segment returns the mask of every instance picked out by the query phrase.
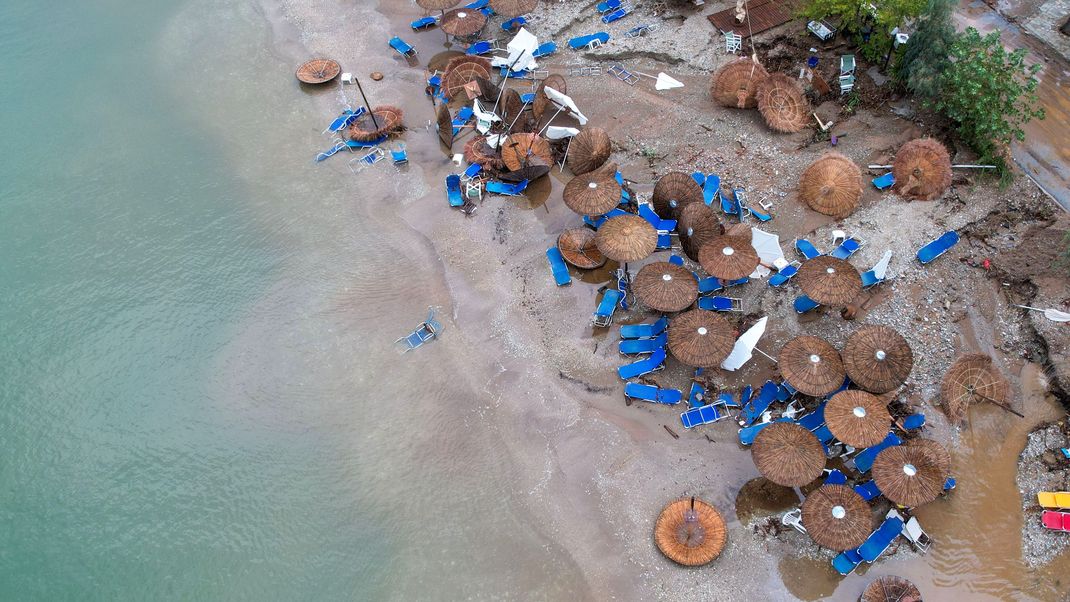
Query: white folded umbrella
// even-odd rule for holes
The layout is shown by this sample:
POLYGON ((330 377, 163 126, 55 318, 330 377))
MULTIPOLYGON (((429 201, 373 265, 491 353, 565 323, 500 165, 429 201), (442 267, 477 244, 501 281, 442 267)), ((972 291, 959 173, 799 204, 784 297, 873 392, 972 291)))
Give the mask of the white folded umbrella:
POLYGON ((878 280, 884 280, 893 252, 890 250, 886 250, 881 259, 874 265, 873 270, 874 274, 878 280))
POLYGON ((544 86, 544 92, 549 100, 561 110, 565 110, 575 118, 576 118, 581 126, 586 124, 588 120, 580 111, 572 99, 568 96, 548 86, 544 86))
POLYGON ((511 67, 512 71, 533 70, 538 66, 533 54, 538 47, 538 41, 536 37, 525 29, 521 28, 511 41, 507 45, 508 57, 495 57, 491 59, 491 65, 511 67))
POLYGON ((771 271, 766 265, 776 265, 777 260, 783 260, 785 256, 780 244, 780 240, 777 234, 769 233, 756 228, 751 228, 752 240, 752 245, 756 250, 763 265, 759 265, 751 276, 753 278, 758 278, 767 276, 771 271))
POLYGON ((544 136, 545 138, 557 140, 571 137, 577 135, 580 131, 580 129, 568 127, 550 126, 545 129, 544 136))
POLYGON ((481 105, 478 99, 473 101, 473 112, 477 120, 476 129, 481 133, 486 134, 493 123, 502 120, 495 113, 484 110, 481 105))
POLYGON ((1042 312, 1045 317, 1050 320, 1056 322, 1070 322, 1070 313, 1060 311, 1052 308, 1044 309, 1021 305, 1016 305, 1016 307, 1024 308, 1029 310, 1042 312))
POLYGON ((486 137, 486 143, 492 148, 498 148, 500 145, 507 137, 506 135, 491 135, 486 137))
POLYGON ((738 338, 735 343, 732 351, 729 355, 721 364, 721 368, 731 371, 735 371, 741 367, 752 358, 753 352, 759 340, 764 333, 768 317, 763 317, 738 338))

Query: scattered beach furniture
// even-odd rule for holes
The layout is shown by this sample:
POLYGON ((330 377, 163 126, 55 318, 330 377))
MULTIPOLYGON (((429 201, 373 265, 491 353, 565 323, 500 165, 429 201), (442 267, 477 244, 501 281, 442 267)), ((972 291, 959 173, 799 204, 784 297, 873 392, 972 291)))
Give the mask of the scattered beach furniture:
POLYGON ((627 397, 668 405, 674 405, 678 403, 682 400, 682 395, 681 391, 673 389, 663 389, 655 386, 638 383, 630 382, 625 384, 624 392, 627 397))
POLYGON ((407 152, 404 142, 402 143, 399 149, 390 151, 392 160, 395 166, 400 166, 408 163, 407 152))
POLYGON ((672 243, 672 234, 667 232, 663 233, 658 233, 657 238, 656 246, 655 248, 659 250, 668 250, 673 248, 672 243))
POLYGON ((655 337, 663 333, 669 323, 665 316, 653 323, 649 324, 642 324, 622 325, 620 328, 620 337, 625 338, 634 339, 655 337))
POLYGON ((461 180, 466 181, 471 180, 477 177, 482 171, 482 165, 478 164, 470 164, 461 175, 461 180))
POLYGON ((865 245, 865 241, 854 236, 850 236, 843 240, 833 251, 829 253, 830 256, 846 260, 865 245))
POLYGON ((797 508, 784 514, 781 521, 782 525, 790 527, 803 534, 808 534, 802 522, 802 508, 797 508))
POLYGON ((840 57, 840 70, 839 81, 841 96, 850 93, 853 89, 855 81, 855 73, 856 65, 854 55, 848 54, 840 57))
POLYGON ((887 277, 883 278, 878 277, 875 270, 870 270, 860 274, 863 288, 866 289, 881 283, 888 279, 887 277))
POLYGON ((847 481, 846 475, 841 471, 837 469, 826 469, 827 474, 823 484, 828 484, 845 485, 847 481))
POLYGON ((813 411, 805 415, 798 420, 797 424, 813 432, 825 424, 824 410, 826 405, 826 401, 822 401, 813 411))
POLYGON ((700 184, 703 188, 704 201, 707 206, 710 206, 715 198, 717 198, 720 192, 720 180, 719 176, 712 174, 705 175, 704 181, 700 184))
POLYGON ((810 260, 822 255, 811 242, 805 239, 796 239, 794 243, 796 250, 800 252, 806 260, 810 260))
POLYGON ((623 266, 615 271, 617 290, 621 295, 619 303, 621 309, 627 310, 629 306, 627 300, 630 284, 630 275, 623 266))
MULTIPOLYGON (((521 100, 525 105, 532 104, 535 99, 536 95, 535 93, 525 93, 520 95, 521 100)), ((548 134, 551 128, 547 128, 548 134)), ((548 135, 547 137, 552 137, 548 135)))
POLYGON ((611 65, 606 71, 617 79, 629 85, 633 85, 640 80, 639 76, 627 70, 620 64, 611 65))
POLYGON ((932 540, 922 528, 916 517, 910 517, 903 525, 901 533, 912 545, 918 553, 927 553, 932 544, 932 540))
POLYGON ((605 0, 595 5, 598 12, 603 14, 620 8, 622 4, 621 0, 605 0))
POLYGON ((320 162, 336 154, 343 149, 347 148, 346 142, 340 140, 335 142, 333 146, 327 150, 317 154, 315 158, 315 162, 320 162))
POLYGON ((463 106, 458 112, 458 113, 452 122, 453 133, 455 137, 474 115, 474 109, 470 106, 463 106))
POLYGON ((666 233, 676 229, 677 220, 661 219, 648 203, 639 203, 638 214, 649 222, 660 233, 666 233))
POLYGON ((589 216, 584 216, 583 220, 585 224, 590 226, 597 230, 607 220, 613 217, 625 215, 630 215, 629 213, 619 208, 614 208, 604 215, 593 218, 589 216))
POLYGON ((350 125, 366 112, 366 108, 362 106, 355 110, 347 109, 340 114, 328 127, 323 133, 330 132, 339 132, 346 128, 350 125))
POLYGON ((368 153, 357 158, 350 160, 349 165, 350 170, 355 173, 369 166, 377 163, 385 158, 385 152, 380 148, 376 147, 371 149, 368 153), (352 164, 356 163, 356 169, 352 164))
POLYGON ((1070 513, 1051 511, 1044 511, 1042 514, 1042 525, 1048 529, 1066 532, 1070 532, 1070 513))
POLYGON ((890 432, 880 444, 862 450, 857 454, 853 460, 856 469, 861 473, 866 473, 871 469, 876 457, 880 452, 889 447, 901 445, 902 441, 898 436, 890 432))
POLYGON ((667 342, 667 335, 664 332, 655 338, 635 339, 624 339, 619 342, 619 353, 623 355, 632 355, 652 353, 659 348, 664 348, 667 342))
POLYGON ((832 563, 833 566, 840 574, 845 576, 851 573, 862 561, 862 557, 858 554, 857 549, 852 549, 843 552, 835 557, 832 563))
POLYGON ((800 314, 806 313, 815 309, 821 305, 806 295, 801 295, 794 300, 793 305, 796 312, 800 314))
POLYGON ((710 311, 729 312, 742 312, 742 300, 739 298, 732 298, 717 296, 704 297, 698 298, 697 303, 699 308, 710 311))
POLYGON ((818 38, 823 41, 827 41, 833 38, 836 34, 837 29, 822 21, 813 20, 807 23, 807 30, 818 38))
POLYGON ((592 317, 592 325, 600 327, 607 327, 610 323, 616 308, 623 295, 619 290, 607 289, 604 294, 592 317))
POLYGON ((492 40, 482 40, 473 43, 466 49, 465 54, 474 56, 483 55, 499 49, 496 41, 492 40))
POLYGON ((801 264, 798 260, 788 263, 783 260, 778 260, 784 264, 780 265, 774 264, 778 268, 778 272, 770 277, 768 282, 769 286, 778 287, 784 284, 797 274, 801 264))
POLYGON ((346 142, 346 146, 351 149, 357 149, 372 148, 380 144, 386 140, 388 136, 384 135, 376 139, 370 141, 348 140, 346 142))
POLYGON ((865 483, 853 486, 854 491, 860 495, 865 501, 869 501, 882 495, 882 493, 874 480, 871 480, 865 483))
POLYGON ((527 24, 527 19, 523 16, 518 16, 502 23, 501 28, 503 31, 510 32, 514 31, 527 24))
POLYGON ((516 196, 522 194, 528 185, 529 181, 525 179, 518 183, 508 183, 496 181, 490 181, 485 184, 485 188, 487 192, 506 196, 516 196))
POLYGON ((624 33, 626 37, 640 37, 646 33, 657 29, 659 25, 655 24, 642 24, 631 29, 624 33))
POLYGON ((633 9, 628 6, 620 6, 620 7, 606 14, 601 17, 602 22, 607 24, 612 23, 626 16, 631 13, 633 9))
POLYGON ((926 422, 925 415, 920 413, 916 413, 907 416, 900 422, 895 423, 900 426, 902 430, 906 431, 918 429, 925 425, 926 422))
POLYGON ((1070 448, 1060 448, 1059 452, 1061 452, 1065 459, 1070 460, 1070 448))
POLYGON ((459 207, 464 205, 464 199, 461 193, 460 182, 460 176, 454 174, 450 174, 445 178, 445 182, 449 204, 452 207, 459 207))
POLYGON ((738 421, 741 427, 746 427, 752 424, 762 416, 776 399, 779 385, 770 380, 765 382, 757 395, 744 403, 738 421))
POLYGON ((733 198, 726 197, 723 189, 719 191, 720 203, 722 211, 725 215, 736 216, 742 218, 742 214, 739 206, 733 198))
POLYGON ((547 41, 537 47, 532 54, 533 58, 544 58, 557 52, 557 45, 552 41, 547 41))
POLYGON ((784 418, 779 418, 769 422, 760 423, 740 429, 738 434, 741 445, 750 446, 759 433, 766 427, 773 424, 783 422, 791 422, 790 419, 784 418))
POLYGON ((425 30, 438 24, 438 18, 434 16, 428 16, 412 21, 411 24, 411 28, 415 31, 425 30))
POLYGON ((414 57, 418 54, 415 48, 397 36, 395 36, 388 41, 391 48, 392 48, 403 56, 409 58, 414 57))
POLYGON ((662 369, 666 356, 664 349, 658 349, 647 358, 636 362, 618 367, 618 374, 622 380, 626 380, 644 375, 662 369))
POLYGON ((872 182, 875 188, 882 191, 892 187, 895 183, 895 180, 893 172, 889 172, 872 180, 872 182))
POLYGON ((931 262, 946 252, 960 241, 959 235, 954 231, 949 231, 942 235, 938 238, 922 247, 917 253, 917 257, 920 263, 927 264, 931 262))
POLYGON ((560 251, 555 245, 547 249, 546 253, 551 269, 555 281, 558 286, 563 286, 571 283, 571 277, 569 273, 568 268, 560 251))
POLYGON ((728 417, 727 413, 721 413, 716 406, 711 404, 692 408, 686 411, 681 414, 681 422, 684 427, 688 429, 701 425, 713 423, 728 417))
POLYGON ((709 277, 698 279, 699 294, 706 294, 722 290, 724 286, 721 280, 711 276, 709 277))
POLYGON ((419 347, 428 341, 436 337, 442 330, 442 325, 434 319, 434 308, 429 306, 429 313, 427 319, 416 328, 413 332, 406 336, 396 340, 394 344, 400 344, 404 346, 404 352, 410 351, 419 347))
POLYGON ((604 32, 597 32, 597 33, 580 36, 570 39, 568 43, 569 47, 574 50, 586 49, 591 50, 601 47, 608 42, 610 37, 608 33, 604 32))
POLYGON ((742 36, 739 34, 728 30, 725 34, 725 45, 726 53, 731 54, 739 52, 742 48, 742 36))
POLYGON ((900 535, 904 523, 902 519, 894 516, 885 519, 881 526, 869 536, 865 542, 858 549, 858 553, 866 563, 872 563, 888 549, 893 541, 900 535))
MULTIPOLYGON (((681 268, 684 264, 684 259, 678 255, 674 254, 669 256, 668 262, 674 265, 681 266, 681 268)), ((696 281, 698 280, 696 276, 696 281)), ((694 272, 691 273, 694 275, 694 272)))

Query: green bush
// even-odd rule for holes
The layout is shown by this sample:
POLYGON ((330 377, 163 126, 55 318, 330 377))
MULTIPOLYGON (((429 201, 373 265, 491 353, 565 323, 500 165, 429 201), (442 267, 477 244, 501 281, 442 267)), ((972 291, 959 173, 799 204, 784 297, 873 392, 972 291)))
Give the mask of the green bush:
POLYGON ((801 15, 809 19, 823 19, 833 23, 837 23, 842 33, 858 46, 860 55, 869 62, 880 62, 891 49, 892 45, 891 30, 901 25, 906 20, 915 18, 922 14, 928 0, 887 0, 880 2, 871 2, 867 0, 811 0, 801 9, 801 15))

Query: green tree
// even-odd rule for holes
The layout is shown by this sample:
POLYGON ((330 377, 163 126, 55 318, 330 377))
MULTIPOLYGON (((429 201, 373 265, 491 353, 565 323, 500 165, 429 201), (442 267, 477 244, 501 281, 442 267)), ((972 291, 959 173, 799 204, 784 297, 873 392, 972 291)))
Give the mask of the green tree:
POLYGON ((952 13, 957 4, 957 0, 928 0, 927 6, 918 21, 916 29, 906 46, 896 72, 897 80, 915 94, 926 99, 935 99, 939 97, 940 76, 949 64, 950 47, 957 38, 952 20, 952 13))
POLYGON ((1002 175, 1008 174, 1003 155, 1011 142, 1024 140, 1025 135, 1022 127, 1031 120, 1044 118, 1044 110, 1039 105, 1035 91, 1039 81, 1034 77, 1040 69, 1040 65, 1025 66, 1026 51, 1021 48, 1008 53, 1001 43, 998 30, 983 36, 974 28, 970 28, 956 37, 949 50, 949 62, 939 75, 938 84, 940 95, 934 107, 954 122, 957 134, 980 155, 983 161, 996 163, 1001 166, 1002 175))
POLYGON ((928 0, 885 0, 881 1, 859 0, 810 0, 802 9, 801 14, 808 19, 823 19, 838 25, 841 30, 858 46, 863 57, 867 60, 876 62, 881 59, 890 51, 892 43, 891 30, 900 25, 906 20, 918 17, 924 9, 928 0))

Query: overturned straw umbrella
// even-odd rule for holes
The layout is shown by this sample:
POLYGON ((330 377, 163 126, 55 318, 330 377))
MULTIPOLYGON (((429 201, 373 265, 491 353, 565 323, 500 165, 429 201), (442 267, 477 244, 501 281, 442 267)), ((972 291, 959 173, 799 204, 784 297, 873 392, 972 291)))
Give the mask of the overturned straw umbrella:
POLYGON ((923 602, 919 588, 908 580, 899 576, 887 575, 878 578, 869 584, 861 595, 860 602, 923 602))
POLYGON ((490 6, 495 13, 507 19, 514 18, 531 12, 538 6, 538 0, 490 0, 490 6))
POLYGON ((854 383, 863 389, 875 394, 887 393, 900 387, 908 377, 913 367, 913 353, 906 339, 892 328, 881 325, 866 325, 857 330, 848 338, 842 353, 843 361, 848 375, 854 383))
POLYGON ((683 207, 679 212, 677 228, 684 253, 693 260, 697 261, 701 247, 724 232, 724 228, 711 208, 703 203, 691 203, 683 207))
POLYGON ((801 288, 806 295, 818 303, 830 306, 843 306, 852 302, 861 291, 862 287, 861 277, 856 268, 847 261, 824 255, 803 263, 798 274, 801 288))
POLYGON ((825 340, 807 335, 803 335, 793 339, 784 345, 778 357, 778 366, 782 375, 791 385, 804 394, 816 397, 822 397, 831 393, 841 387, 846 376, 845 370, 839 354, 833 346, 825 340))
POLYGON ((876 484, 885 497, 894 503, 909 507, 916 507, 932 501, 937 498, 942 491, 946 477, 946 473, 929 452, 918 446, 901 445, 887 448, 881 451, 875 459, 871 471, 876 484))
POLYGON ((444 10, 449 9, 458 4, 462 0, 416 0, 416 4, 425 9, 432 10, 444 10))
POLYGON ((575 175, 585 174, 601 167, 610 156, 612 147, 610 138, 604 129, 596 127, 586 127, 572 139, 568 152, 567 164, 575 175))
POLYGON ((606 263, 607 259, 598 249, 595 243, 595 232, 585 227, 567 229, 558 237, 557 246, 565 261, 581 269, 594 269, 600 267, 606 263))
POLYGON ((892 169, 895 181, 893 189, 902 196, 917 200, 933 200, 942 195, 951 184, 952 177, 950 156, 943 144, 931 138, 910 140, 897 150, 892 169))
POLYGON ((506 124, 513 124, 514 122, 523 127, 517 119, 523 110, 525 105, 518 91, 512 88, 508 88, 503 92, 501 101, 502 117, 506 124))
POLYGON ((393 106, 383 105, 374 108, 357 119, 349 126, 348 131, 349 137, 353 140, 365 142, 370 142, 403 129, 403 113, 401 109, 393 106))
POLYGON ((548 166, 553 164, 552 151, 547 141, 536 134, 528 133, 517 133, 511 135, 502 142, 501 149, 502 160, 510 171, 515 171, 527 166, 533 160, 542 165, 548 166))
POLYGON ((959 357, 948 370, 941 383, 941 397, 943 408, 950 421, 954 423, 962 422, 971 403, 987 401, 1008 409, 1009 386, 1006 380, 992 364, 991 358, 984 354, 966 354, 959 357))
POLYGON ((773 130, 786 133, 792 133, 800 131, 810 120, 810 105, 799 86, 793 78, 783 74, 773 74, 760 82, 756 93, 758 108, 766 122, 773 130))
POLYGON ((575 212, 581 215, 597 216, 607 213, 619 204, 621 197, 621 188, 614 176, 616 169, 616 164, 611 164, 606 168, 573 177, 566 185, 563 192, 563 200, 566 205, 575 212))
POLYGON ((764 428, 759 432, 752 445, 752 458, 760 473, 771 482, 787 487, 801 487, 811 482, 820 476, 825 465, 825 454, 821 443, 813 433, 798 424, 787 422, 778 422, 764 428))
POLYGON ((598 229, 595 241, 598 248, 609 259, 624 263, 641 260, 653 253, 657 245, 657 232, 651 224, 645 219, 636 215, 622 215, 610 218, 598 229))
POLYGON ((482 57, 469 55, 462 55, 450 60, 443 73, 441 88, 444 95, 447 99, 452 99, 455 94, 462 93, 465 86, 472 81, 478 81, 477 78, 490 79, 491 67, 490 61, 482 57))
POLYGON ((735 341, 733 328, 727 320, 715 312, 698 309, 694 309, 677 316, 669 323, 667 340, 669 351, 684 364, 696 367, 717 367, 732 351, 735 341))
POLYGON ((297 79, 303 83, 316 85, 328 82, 332 80, 339 75, 341 68, 338 62, 331 59, 319 58, 310 60, 303 64, 297 69, 296 74, 297 79))
POLYGON ((879 444, 887 435, 891 425, 891 416, 885 403, 872 394, 857 390, 848 390, 837 393, 830 398, 825 407, 825 419, 830 432, 840 441, 856 448, 864 448, 879 444))
POLYGON ((687 205, 698 202, 703 202, 704 198, 702 189, 690 175, 682 172, 671 172, 658 179, 653 192, 652 204, 654 210, 662 219, 675 219, 678 211, 687 205))
POLYGON ((483 136, 478 136, 469 140, 464 147, 464 158, 469 163, 478 164, 488 169, 500 170, 504 168, 504 164, 498 151, 490 146, 483 136))
POLYGON ((847 217, 858 207, 863 191, 861 170, 855 163, 843 155, 830 151, 809 165, 800 177, 799 192, 800 196, 810 208, 820 213, 839 218, 847 217))
POLYGON ((444 103, 440 103, 436 111, 436 125, 439 137, 443 144, 448 147, 452 147, 454 137, 453 133, 452 118, 448 106, 444 103))
POLYGON ((715 236, 699 249, 699 262, 709 275, 727 281, 736 280, 750 275, 759 264, 760 259, 749 237, 726 235, 715 236))
POLYGON ((721 515, 712 505, 693 497, 689 499, 679 499, 667 505, 660 514, 656 522, 654 532, 655 543, 661 552, 671 560, 685 566, 699 566, 709 563, 718 556, 723 549, 727 539, 726 523, 721 515))
POLYGON ((847 485, 829 484, 822 486, 808 495, 802 506, 802 521, 807 533, 819 545, 837 551, 841 551, 857 547, 865 541, 872 531, 873 523, 870 507, 862 497, 847 485))
POLYGON ((661 312, 675 312, 682 311, 694 303, 698 296, 698 285, 692 273, 683 267, 667 262, 653 262, 641 268, 632 283, 632 289, 642 304, 651 309, 661 312))
POLYGON ((906 445, 918 448, 939 468, 945 480, 951 476, 951 456, 949 450, 941 444, 931 439, 917 438, 907 442, 906 445))
POLYGON ((441 17, 439 26, 441 30, 450 35, 461 37, 465 37, 470 36, 478 32, 483 28, 487 21, 487 17, 482 11, 463 8, 459 8, 448 11, 441 17))
POLYGON ((567 94, 567 83, 563 76, 559 74, 550 74, 536 86, 535 99, 533 100, 532 109, 533 113, 538 120, 542 117, 547 107, 553 104, 546 95, 544 89, 545 87, 549 87, 563 94, 567 94))
POLYGON ((758 83, 768 77, 768 72, 758 63, 748 58, 741 58, 724 65, 716 71, 711 80, 710 94, 714 101, 725 107, 745 108, 749 109, 757 106, 756 92, 758 83))

